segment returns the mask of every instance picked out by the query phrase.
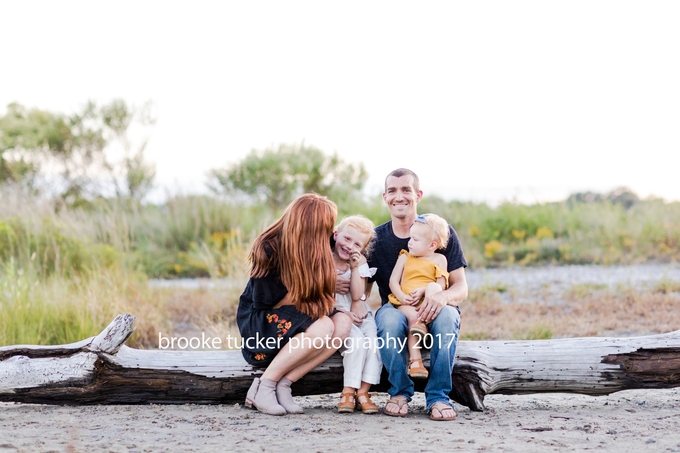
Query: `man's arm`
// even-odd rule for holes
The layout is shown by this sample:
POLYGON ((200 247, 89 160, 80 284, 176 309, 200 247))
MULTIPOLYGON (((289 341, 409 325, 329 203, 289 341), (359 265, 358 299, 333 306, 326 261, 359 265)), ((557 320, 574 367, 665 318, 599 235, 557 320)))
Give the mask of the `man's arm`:
POLYGON ((444 292, 446 295, 446 304, 456 306, 468 298, 468 287, 465 274, 465 267, 461 267, 454 270, 449 273, 449 288, 444 292))
MULTIPOLYGON (((436 253, 433 259, 436 264, 443 269, 447 269, 447 260, 445 256, 441 254, 436 253)), ((449 280, 448 282, 445 276, 441 276, 436 279, 436 283, 438 283, 442 288, 442 290, 446 290, 451 286, 449 280)), ((450 274, 449 279, 450 281, 450 274)))

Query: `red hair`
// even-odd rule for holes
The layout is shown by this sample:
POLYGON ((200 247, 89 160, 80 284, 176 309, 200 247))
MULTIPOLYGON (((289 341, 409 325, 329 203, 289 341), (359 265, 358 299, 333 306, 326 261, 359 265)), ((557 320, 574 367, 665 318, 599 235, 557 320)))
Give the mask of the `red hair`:
POLYGON ((263 277, 274 269, 278 269, 282 282, 288 291, 297 309, 315 319, 328 315, 333 311, 336 277, 335 268, 329 243, 337 216, 337 207, 333 202, 317 194, 309 193, 301 196, 288 205, 281 217, 256 238, 249 255, 252 279, 263 277))

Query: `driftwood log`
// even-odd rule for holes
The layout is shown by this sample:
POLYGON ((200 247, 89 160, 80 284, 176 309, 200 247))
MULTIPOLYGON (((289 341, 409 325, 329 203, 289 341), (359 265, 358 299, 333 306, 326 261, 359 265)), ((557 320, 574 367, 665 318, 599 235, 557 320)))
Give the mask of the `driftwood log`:
MULTIPOLYGON (((77 343, 57 346, 9 346, 0 348, 0 401, 49 404, 212 404, 242 402, 254 376, 261 374, 262 370, 253 368, 245 362, 239 350, 199 351, 165 350, 140 350, 127 347, 123 344, 134 331, 134 315, 118 315, 105 330, 97 336, 77 343)), ((474 410, 483 410, 485 394, 517 394, 559 392, 602 395, 628 389, 680 387, 680 330, 666 334, 625 338, 596 337, 527 341, 459 341, 453 377, 454 387, 450 395, 453 400, 474 410)), ((294 395, 309 395, 340 392, 342 386, 342 358, 337 354, 293 385, 294 395)), ((384 392, 389 387, 384 374, 382 382, 373 389, 384 392)), ((417 382, 416 390, 422 391, 425 383, 417 382)))

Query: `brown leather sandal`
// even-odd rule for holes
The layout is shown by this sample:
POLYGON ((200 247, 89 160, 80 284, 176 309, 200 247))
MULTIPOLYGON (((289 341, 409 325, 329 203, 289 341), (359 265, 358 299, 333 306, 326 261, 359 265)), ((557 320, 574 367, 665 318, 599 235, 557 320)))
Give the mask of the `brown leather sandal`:
POLYGON ((445 403, 441 402, 437 402, 430 408, 430 414, 429 419, 437 421, 448 421, 456 419, 456 414, 453 408, 449 405, 445 403), (446 416, 444 411, 450 411, 453 415, 446 416))
POLYGON ((418 379, 424 379, 428 378, 429 374, 428 370, 423 365, 422 359, 413 359, 408 361, 408 375, 413 378, 418 379), (414 367, 410 366, 415 363, 414 367))
POLYGON ((428 333, 428 329, 426 324, 419 320, 415 323, 415 324, 410 327, 409 333, 417 337, 423 337, 428 333))
POLYGON ((347 392, 345 393, 341 393, 341 400, 337 407, 338 413, 353 413, 355 409, 355 392, 347 392))
POLYGON ((379 412, 379 407, 371 401, 370 396, 368 392, 360 392, 356 394, 356 406, 357 410, 361 410, 365 414, 373 414, 379 412), (364 402, 359 401, 362 397, 365 398, 364 402))
POLYGON ((388 400, 383 411, 385 415, 397 417, 406 417, 408 414, 408 402, 405 396, 395 396, 388 400), (389 404, 397 405, 397 411, 389 411, 387 408, 389 404), (406 409, 406 413, 402 413, 401 411, 405 405, 406 409))

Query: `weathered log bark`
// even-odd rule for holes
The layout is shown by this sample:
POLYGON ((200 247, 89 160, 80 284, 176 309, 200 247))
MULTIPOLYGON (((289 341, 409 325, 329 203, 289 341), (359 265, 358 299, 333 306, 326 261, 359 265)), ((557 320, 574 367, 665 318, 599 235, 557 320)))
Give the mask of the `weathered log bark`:
MULTIPOLYGON (((242 402, 254 376, 261 374, 262 370, 254 369, 243 360, 240 351, 227 350, 217 351, 136 350, 123 345, 134 330, 134 317, 128 314, 118 316, 100 335, 74 344, 57 346, 12 346, 0 348, 0 401, 53 404, 210 404, 242 402)), ((680 386, 680 330, 666 334, 625 338, 582 338, 532 341, 459 341, 453 377, 454 387, 450 395, 452 399, 474 410, 483 410, 485 394, 514 394, 561 392, 603 395, 626 389, 667 388, 680 386)), ((342 387, 342 360, 337 354, 293 385, 294 395, 308 395, 339 392, 342 387)), ((373 388, 379 391, 388 390, 387 378, 384 374, 381 383, 373 388)), ((416 382, 416 390, 423 390, 425 382, 416 382)))

